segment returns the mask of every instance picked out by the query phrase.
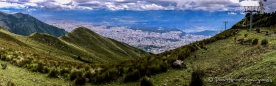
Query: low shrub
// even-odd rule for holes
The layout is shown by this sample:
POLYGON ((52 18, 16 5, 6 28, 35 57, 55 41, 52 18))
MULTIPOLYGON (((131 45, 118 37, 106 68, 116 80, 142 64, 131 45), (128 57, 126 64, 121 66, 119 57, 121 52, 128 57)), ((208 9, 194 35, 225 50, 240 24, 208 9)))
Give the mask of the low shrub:
POLYGON ((200 70, 195 70, 197 71, 193 71, 192 74, 190 85, 191 86, 203 86, 204 83, 203 82, 202 78, 204 75, 204 71, 200 70))
POLYGON ((123 76, 124 82, 138 81, 136 80, 139 80, 141 77, 140 72, 137 70, 135 70, 131 73, 126 74, 123 76))
POLYGON ((119 73, 117 69, 113 68, 110 69, 106 72, 109 74, 109 78, 110 80, 109 81, 115 80, 115 79, 119 78, 119 73))
POLYGON ((75 81, 75 85, 80 86, 84 86, 86 83, 86 78, 84 77, 78 77, 75 81))
POLYGON ((87 71, 86 73, 85 71, 84 77, 89 79, 89 82, 91 82, 94 75, 89 71, 87 71))
POLYGON ((13 82, 9 81, 8 80, 7 86, 16 86, 13 82))
POLYGON ((268 44, 268 40, 267 39, 263 39, 261 42, 261 45, 266 46, 268 44))
POLYGON ((149 79, 151 78, 149 78, 145 76, 146 77, 143 77, 140 81, 140 86, 155 86, 154 83, 149 79))
POLYGON ((170 67, 171 66, 167 63, 164 63, 161 65, 160 66, 162 72, 167 72, 170 67))
POLYGON ((70 73, 70 70, 68 68, 64 68, 60 70, 60 74, 63 75, 70 73))
POLYGON ((48 77, 53 78, 58 78, 58 71, 55 69, 53 69, 49 72, 48 77))
POLYGON ((70 76, 70 81, 72 81, 78 78, 80 76, 78 75, 82 75, 78 73, 80 72, 76 71, 71 71, 70 76))
POLYGON ((267 33, 264 35, 269 36, 269 32, 265 32, 267 33))
POLYGON ((22 67, 26 65, 31 63, 31 60, 27 59, 25 59, 18 62, 18 64, 19 67, 22 67))
POLYGON ((92 81, 91 79, 92 82, 97 84, 105 82, 108 82, 105 80, 106 76, 105 74, 96 74, 95 77, 93 77, 92 81))
POLYGON ((43 67, 44 74, 45 73, 49 73, 50 71, 50 69, 46 67, 43 67))
POLYGON ((7 68, 7 64, 1 64, 2 69, 6 69, 7 68))
POLYGON ((148 69, 149 71, 147 75, 150 76, 155 74, 160 73, 162 72, 159 64, 154 64, 150 65, 148 69))
POLYGON ((248 37, 248 34, 244 34, 244 37, 248 37))
POLYGON ((259 28, 257 28, 256 31, 258 33, 260 33, 261 32, 259 28))
POLYGON ((1 55, 1 60, 6 61, 6 55, 1 55))
POLYGON ((254 39, 252 43, 252 45, 257 45, 259 40, 258 39, 254 39))
POLYGON ((42 63, 39 62, 36 67, 36 71, 43 73, 45 73, 44 70, 44 68, 42 67, 44 67, 42 63))

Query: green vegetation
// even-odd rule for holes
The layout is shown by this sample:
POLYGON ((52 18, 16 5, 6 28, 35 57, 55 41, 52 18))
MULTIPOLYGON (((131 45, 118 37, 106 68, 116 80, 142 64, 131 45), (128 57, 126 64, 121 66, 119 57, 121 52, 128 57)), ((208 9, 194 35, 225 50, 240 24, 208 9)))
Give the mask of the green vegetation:
POLYGON ((268 44, 268 40, 267 39, 263 39, 261 42, 261 45, 266 46, 268 44))
MULTIPOLYGON (((69 38, 73 40, 86 40, 82 42, 74 42, 77 44, 72 44, 61 39, 47 34, 35 33, 27 37, 22 36, 11 33, 4 29, 0 28, 0 41, 1 39, 0 54, 1 55, 0 59, 14 65, 15 66, 23 68, 33 72, 38 72, 43 74, 47 74, 47 77, 52 78, 58 78, 67 81, 69 80, 73 82, 77 85, 83 85, 88 82, 94 82, 99 79, 92 77, 96 75, 93 71, 101 71, 97 69, 97 68, 104 63, 114 61, 118 62, 123 60, 132 59, 144 56, 149 55, 149 53, 135 48, 123 43, 103 37, 81 26, 77 31, 71 33, 76 33, 85 30, 84 32, 90 32, 82 35, 84 37, 97 38, 95 42, 102 42, 98 44, 88 40, 94 40, 95 39, 69 38), (101 54, 101 52, 108 52, 111 54, 101 54), (86 47, 88 46, 94 46, 92 47, 86 47), (77 73, 76 75, 75 70, 77 73)), ((106 79, 110 81, 118 78, 112 75, 119 73, 115 70, 108 70, 106 79), (115 78, 108 79, 113 76, 115 78)), ((2 65, 3 69, 6 69, 6 66, 2 65)), ((73 35, 78 36, 77 33, 73 35)))
POLYGON ((197 71, 192 72, 191 83, 190 81, 190 86, 203 86, 203 81, 202 77, 204 76, 204 71, 199 70, 195 70, 197 71))
POLYGON ((258 39, 254 39, 252 43, 252 45, 257 45, 259 40, 258 39))
POLYGON ((140 81, 140 86, 155 86, 153 82, 151 81, 149 77, 143 77, 140 81))
POLYGON ((62 41, 79 49, 85 52, 89 52, 86 54, 81 54, 84 52, 78 52, 80 53, 75 52, 78 50, 68 49, 64 49, 69 51, 66 52, 75 53, 79 56, 86 60, 91 61, 89 62, 96 61, 100 62, 111 61, 126 60, 131 58, 135 58, 150 55, 144 51, 137 49, 129 45, 101 36, 98 34, 84 27, 79 27, 64 36, 60 37, 61 41, 62 41), (90 54, 88 57, 87 54, 90 54), (93 59, 90 58, 95 58, 93 59))
POLYGON ((1 64, 2 69, 6 69, 7 68, 7 64, 1 64))
MULTIPOLYGON (((76 29, 64 36, 57 38, 53 36, 46 34, 35 33, 27 37, 13 34, 3 29, 0 29, 1 34, 0 41, 0 55, 1 63, 9 63, 6 69, 0 72, 0 77, 5 77, 0 79, 6 85, 8 81, 10 81, 15 84, 32 85, 42 84, 43 85, 47 84, 54 85, 58 82, 58 85, 131 85, 129 86, 138 85, 148 86, 157 85, 157 86, 164 85, 172 86, 181 85, 189 85, 193 86, 208 85, 242 85, 275 85, 275 64, 276 46, 275 33, 274 26, 268 26, 258 27, 261 32, 248 31, 243 27, 238 28, 238 23, 232 29, 226 30, 210 38, 195 42, 160 54, 152 55, 123 43, 107 38, 100 36, 94 32, 82 27, 76 29), (246 79, 267 79, 268 81, 244 83, 242 82, 230 82, 222 81, 216 82, 207 80, 210 78, 216 79, 217 78, 226 79, 230 78, 237 79, 241 78, 246 79), (32 82, 25 79, 22 79, 26 81, 19 81, 18 77, 22 77, 21 73, 27 75, 26 79, 34 78, 35 75, 41 78, 39 80, 35 79, 32 82), (175 68, 173 64, 177 61, 180 62, 184 61, 185 67, 175 68), (6 75, 8 70, 13 70, 11 75, 6 75), (42 80, 45 82, 37 82, 42 80), (10 37, 8 39, 4 37, 10 37)), ((274 25, 272 24, 267 24, 259 23, 262 25, 274 25)), ((255 15, 255 17, 261 16, 263 15, 255 15)), ((254 20, 255 22, 260 20, 254 20)))

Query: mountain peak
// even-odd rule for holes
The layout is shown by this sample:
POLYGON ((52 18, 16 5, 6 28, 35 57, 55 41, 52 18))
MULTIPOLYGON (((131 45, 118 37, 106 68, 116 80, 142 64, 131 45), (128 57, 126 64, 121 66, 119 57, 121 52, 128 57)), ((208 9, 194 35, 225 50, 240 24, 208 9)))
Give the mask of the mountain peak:
POLYGON ((85 31, 89 30, 89 31, 91 30, 85 27, 81 26, 82 27, 79 27, 73 30, 72 32, 81 31, 85 31))
POLYGON ((29 14, 18 13, 14 13, 16 14, 11 14, 15 17, 18 18, 22 18, 26 16, 27 15, 29 14))
POLYGON ((81 35, 85 36, 86 35, 90 35, 97 36, 101 37, 101 35, 87 28, 82 26, 83 27, 79 27, 75 29, 70 32, 72 34, 81 35))
POLYGON ((57 37, 65 35, 67 32, 63 29, 57 28, 59 27, 52 26, 41 21, 27 14, 19 13, 12 14, 8 14, 1 12, 0 13, 0 26, 6 27, 10 32, 21 35, 27 36, 35 32, 44 33, 46 33, 57 37))
POLYGON ((68 43, 73 44, 84 50, 88 51, 86 52, 91 52, 95 53, 95 57, 109 59, 109 60, 116 59, 116 60, 120 59, 122 60, 128 58, 132 58, 144 56, 149 55, 149 53, 146 53, 146 52, 139 49, 137 49, 131 46, 121 42, 107 38, 85 27, 78 27, 64 36, 61 36, 60 39, 67 42, 68 43), (110 58, 110 57, 114 57, 115 58, 110 58), (124 57, 125 58, 122 58, 120 57, 124 57))

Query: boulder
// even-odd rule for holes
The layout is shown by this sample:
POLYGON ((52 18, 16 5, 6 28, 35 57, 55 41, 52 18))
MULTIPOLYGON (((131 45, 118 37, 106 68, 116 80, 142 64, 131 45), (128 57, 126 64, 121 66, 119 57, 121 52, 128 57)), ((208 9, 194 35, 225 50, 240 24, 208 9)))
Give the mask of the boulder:
POLYGON ((179 68, 186 68, 186 64, 181 60, 175 60, 172 65, 174 66, 172 67, 179 68))

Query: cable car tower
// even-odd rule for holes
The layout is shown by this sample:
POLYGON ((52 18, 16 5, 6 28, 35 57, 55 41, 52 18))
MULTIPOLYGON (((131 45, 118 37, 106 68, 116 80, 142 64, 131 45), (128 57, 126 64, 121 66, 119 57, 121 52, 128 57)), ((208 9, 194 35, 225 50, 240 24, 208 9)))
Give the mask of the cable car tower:
POLYGON ((240 2, 241 4, 244 8, 245 9, 244 12, 249 13, 250 13, 250 27, 249 31, 252 31, 252 25, 253 17, 253 13, 262 14, 264 13, 265 7, 264 9, 264 4, 262 4, 268 0, 261 0, 257 1, 247 0, 248 1, 244 1, 240 2))

